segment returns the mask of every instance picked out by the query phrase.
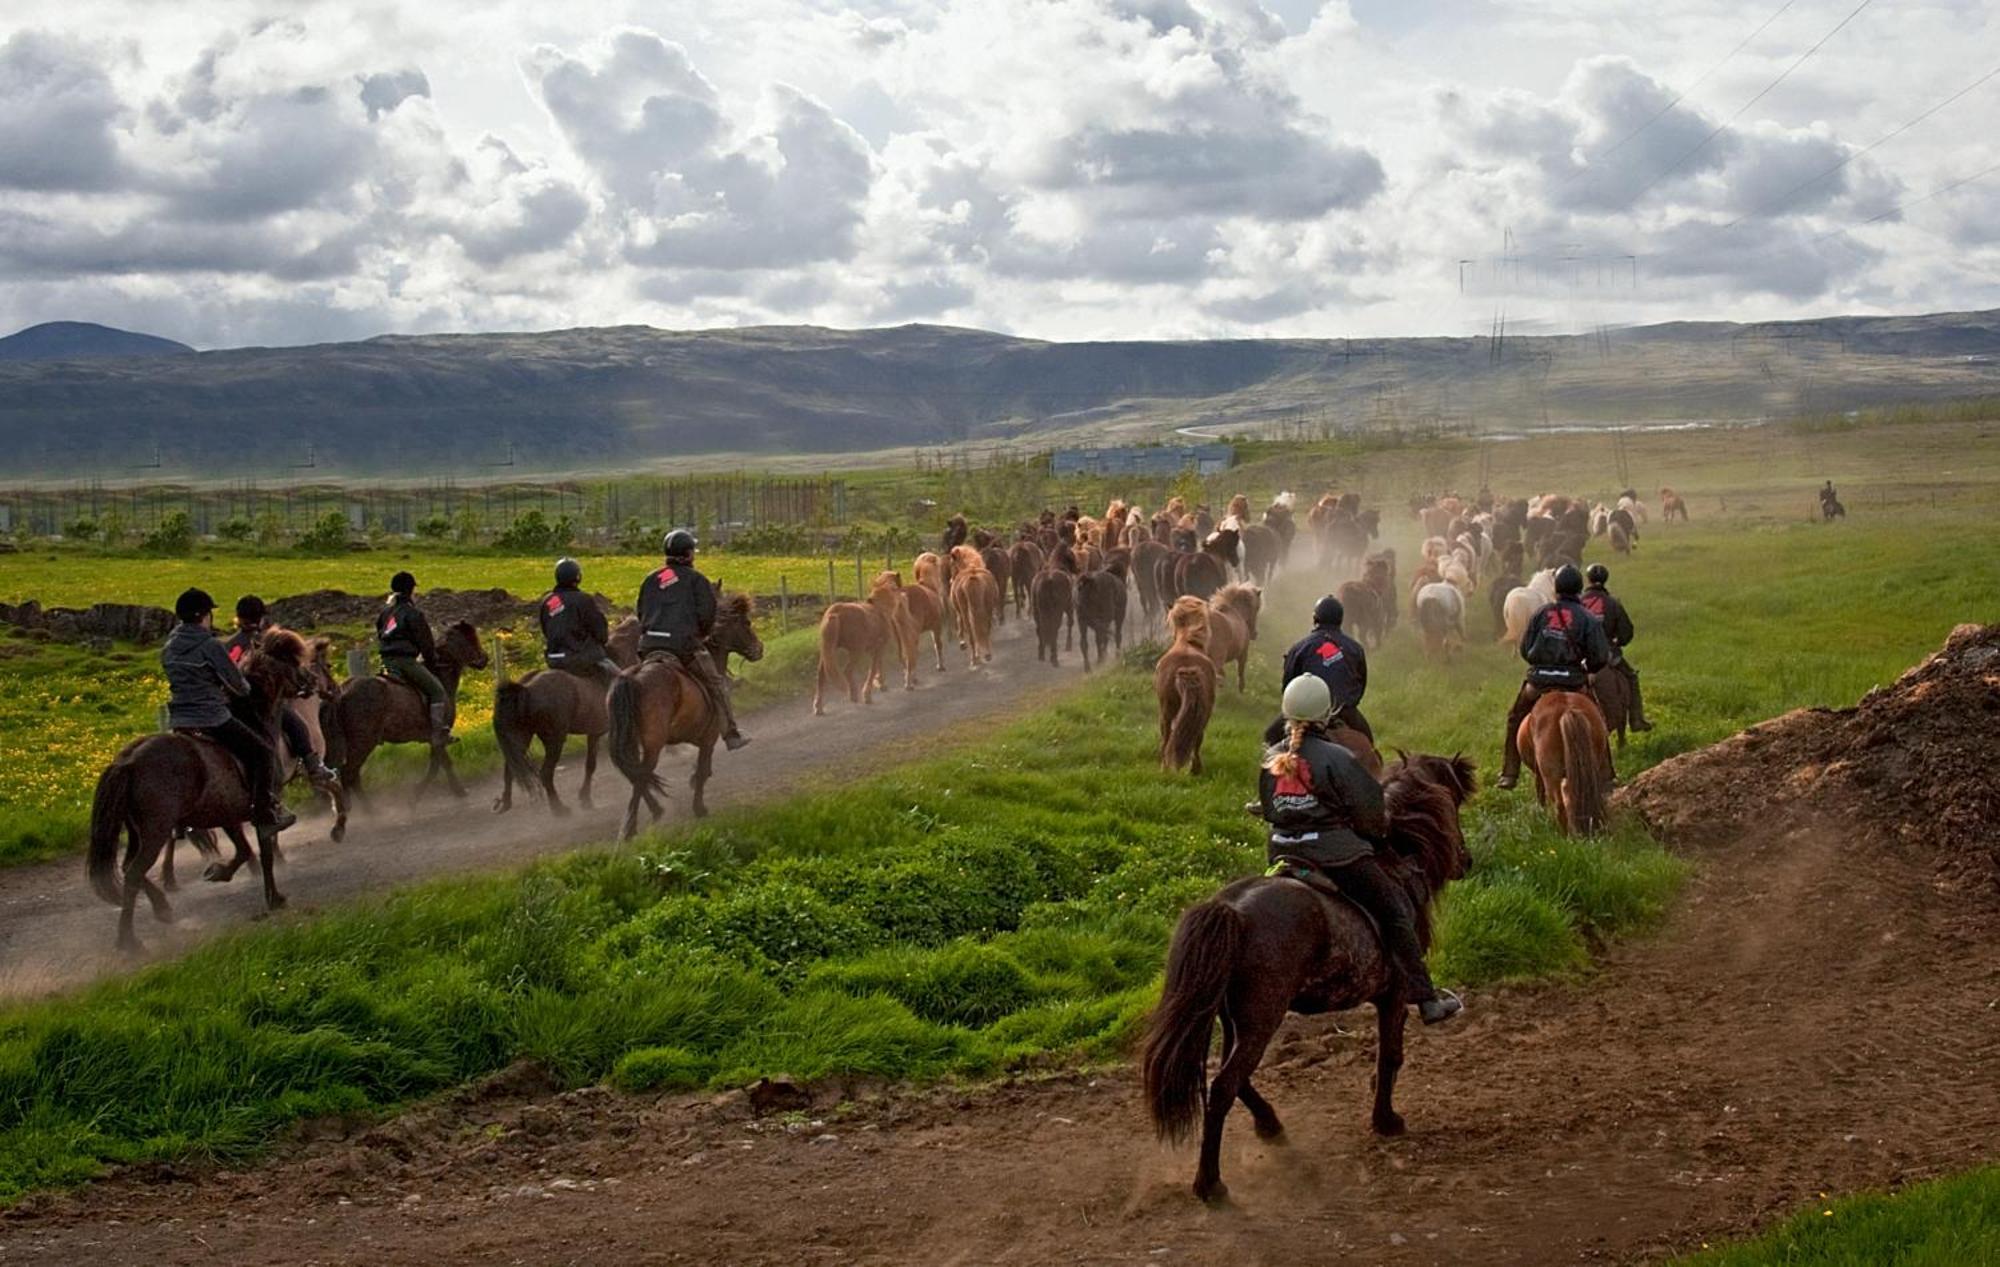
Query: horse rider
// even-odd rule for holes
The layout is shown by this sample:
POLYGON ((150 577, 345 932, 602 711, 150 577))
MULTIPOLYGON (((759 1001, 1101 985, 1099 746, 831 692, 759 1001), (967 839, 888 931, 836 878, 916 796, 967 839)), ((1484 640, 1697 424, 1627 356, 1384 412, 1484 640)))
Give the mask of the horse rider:
POLYGON ((1386 849, 1389 824, 1382 788, 1351 753, 1327 737, 1334 712, 1333 698, 1322 678, 1308 672, 1293 679, 1284 689, 1282 707, 1287 737, 1267 750, 1259 779, 1261 817, 1269 824, 1268 853, 1274 867, 1304 865, 1323 874, 1368 914, 1377 925, 1387 957, 1400 980, 1404 1002, 1416 1004, 1425 1023, 1433 1024, 1454 1016, 1463 1006, 1455 995, 1437 990, 1430 978, 1416 930, 1416 910, 1408 891, 1384 866, 1376 850, 1386 849))
POLYGON ((438 677, 438 661, 435 641, 428 620, 414 602, 416 580, 409 571, 399 571, 392 577, 390 598, 376 620, 377 645, 386 675, 417 690, 426 703, 435 746, 457 742, 452 734, 455 702, 438 677))
POLYGON ((721 713, 725 725, 724 742, 730 751, 739 750, 751 741, 739 731, 729 694, 729 686, 705 644, 719 611, 715 588, 708 578, 695 569, 693 559, 698 543, 693 533, 683 528, 670 531, 663 541, 664 566, 646 576, 639 591, 636 610, 641 629, 640 656, 671 655, 699 678, 721 713))
MULTIPOLYGON (((310 782, 319 787, 331 787, 338 777, 338 771, 324 763, 322 756, 313 746, 310 732, 304 721, 292 707, 279 709, 278 719, 286 746, 297 757, 310 782)), ((223 644, 232 663, 240 667, 244 659, 256 646, 258 640, 271 625, 265 603, 256 595, 245 595, 239 599, 235 607, 236 632, 223 644)))
POLYGON ((1517 785, 1519 773, 1518 728, 1538 700, 1549 691, 1586 691, 1589 673, 1606 669, 1616 657, 1601 621, 1579 601, 1584 577, 1574 564, 1564 564, 1555 575, 1556 600, 1541 607, 1530 619, 1518 650, 1530 668, 1509 713, 1504 741, 1503 770, 1495 786, 1510 790, 1517 785))
POLYGON ((1829 477, 1824 483, 1818 494, 1820 503, 1824 509, 1838 501, 1837 496, 1833 483, 1829 477))
POLYGON ((1652 723, 1644 717, 1638 672, 1624 654, 1624 649, 1635 636, 1632 621, 1623 605, 1607 590, 1608 570, 1602 563, 1594 563, 1587 569, 1586 578, 1589 584, 1580 597, 1581 604, 1600 619, 1612 648, 1613 657, 1609 669, 1622 675, 1627 682, 1631 700, 1629 726, 1633 731, 1642 732, 1653 729, 1652 723))
POLYGON ((213 631, 214 599, 198 588, 189 588, 176 599, 175 612, 178 623, 163 648, 161 662, 169 686, 168 725, 173 732, 203 735, 217 743, 242 765, 249 798, 251 823, 259 829, 284 830, 297 822, 277 794, 278 759, 267 736, 235 716, 228 705, 231 697, 248 697, 252 688, 213 631))
POLYGON ((609 623, 596 601, 581 592, 582 569, 576 560, 565 557, 557 562, 554 573, 555 587, 539 601, 538 617, 545 644, 545 661, 550 668, 570 672, 608 690, 619 671, 608 655, 609 623))
MULTIPOLYGON (((1313 610, 1313 629, 1287 652, 1283 664, 1282 681, 1287 685, 1302 675, 1312 675, 1325 683, 1334 702, 1333 716, 1340 724, 1357 731, 1374 743, 1373 729, 1358 708, 1367 687, 1367 663, 1365 649, 1342 629, 1345 607, 1335 596, 1327 595, 1319 599, 1313 610)), ((1281 725, 1266 734, 1266 742, 1276 742, 1283 737, 1281 725)))

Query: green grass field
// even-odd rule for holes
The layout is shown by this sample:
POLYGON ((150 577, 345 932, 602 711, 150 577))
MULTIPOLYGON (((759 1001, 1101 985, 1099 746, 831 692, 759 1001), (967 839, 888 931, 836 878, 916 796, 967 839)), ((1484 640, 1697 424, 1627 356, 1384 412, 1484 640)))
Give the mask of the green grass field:
MULTIPOLYGON (((1108 674, 1051 707, 941 757, 832 790, 509 875, 437 882, 321 915, 241 930, 176 962, 66 998, 0 1011, 0 1194, 77 1181, 121 1160, 243 1155, 298 1116, 387 1109, 529 1056, 576 1084, 607 1078, 627 1088, 733 1084, 761 1073, 968 1077, 1119 1054, 1150 1003, 1172 919, 1184 905, 1261 863, 1258 824, 1241 813, 1274 683, 1268 662, 1244 698, 1227 691, 1209 737, 1212 770, 1200 780, 1160 775, 1152 761, 1154 708, 1143 669, 1108 674)), ((1660 728, 1622 754, 1626 772, 1792 706, 1846 703, 1923 655, 1995 590, 1993 564, 1967 561, 1950 518, 1890 525, 1693 530, 1648 538, 1645 554, 1618 567, 1660 728)), ((1526 794, 1482 793, 1466 815, 1476 872, 1446 897, 1434 963, 1441 979, 1466 985, 1584 972, 1598 942, 1648 926, 1669 904, 1683 867, 1630 826, 1591 845, 1558 840, 1526 794)), ((1426 664, 1405 630, 1374 657, 1370 711, 1385 744, 1471 753, 1490 777, 1515 666, 1503 649, 1478 644, 1450 668, 1426 664)), ((1263 647, 1273 654, 1314 587, 1307 578, 1276 592, 1263 647)))
POLYGON ((1681 1267, 1962 1267, 2000 1262, 2000 1167, 1987 1167, 1957 1176, 1912 1186, 1896 1193, 1854 1196, 1816 1202, 1763 1235, 1739 1244, 1707 1249, 1677 1261, 1681 1267))

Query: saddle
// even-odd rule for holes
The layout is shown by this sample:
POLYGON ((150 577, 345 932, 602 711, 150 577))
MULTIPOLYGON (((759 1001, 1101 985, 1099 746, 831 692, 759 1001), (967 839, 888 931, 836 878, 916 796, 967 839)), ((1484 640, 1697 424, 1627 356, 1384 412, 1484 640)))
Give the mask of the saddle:
POLYGON ((1333 875, 1311 861, 1293 855, 1279 855, 1264 873, 1267 877, 1292 879, 1325 898, 1341 903, 1360 914, 1380 943, 1382 939, 1382 930, 1374 915, 1361 903, 1341 889, 1333 875))
POLYGON ((654 661, 665 662, 700 691, 712 716, 721 716, 721 703, 710 685, 692 665, 673 652, 665 650, 655 650, 641 654, 640 665, 654 661))

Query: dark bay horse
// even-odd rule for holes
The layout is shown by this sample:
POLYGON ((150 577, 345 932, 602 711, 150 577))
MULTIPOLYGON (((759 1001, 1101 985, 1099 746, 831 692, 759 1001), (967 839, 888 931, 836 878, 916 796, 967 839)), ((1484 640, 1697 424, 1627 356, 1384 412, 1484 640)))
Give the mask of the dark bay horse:
MULTIPOLYGON (((361 771, 369 755, 382 743, 422 743, 430 746, 428 766, 415 791, 420 795, 440 772, 455 796, 465 796, 445 745, 434 740, 430 718, 422 696, 412 688, 381 675, 349 679, 322 718, 326 725, 327 759, 340 770, 340 780, 350 798, 358 800, 361 792, 361 771)), ((448 694, 455 696, 461 676, 467 668, 482 669, 490 663, 474 625, 462 619, 447 626, 438 642, 438 678, 448 694)))
MULTIPOLYGON (((677 744, 692 744, 699 750, 690 783, 693 790, 692 812, 698 817, 707 815, 703 789, 713 770, 713 748, 722 736, 722 718, 693 673, 670 656, 653 656, 622 672, 608 694, 609 756, 633 785, 621 836, 627 840, 636 833, 639 807, 643 800, 655 822, 662 816, 664 785, 655 770, 662 749, 677 744)), ((755 663, 765 651, 753 627, 754 608, 748 595, 739 593, 720 597, 716 622, 706 643, 718 666, 725 664, 731 652, 755 663)))
MULTIPOLYGON (((229 835, 237 851, 230 863, 212 862, 204 874, 211 881, 228 881, 252 855, 241 826, 250 819, 250 797, 242 766, 218 743, 201 736, 172 733, 148 736, 128 744, 101 775, 94 794, 86 872, 93 889, 108 902, 121 908, 117 940, 121 949, 136 951, 141 947, 133 929, 135 901, 144 893, 157 920, 170 922, 173 912, 165 893, 147 874, 180 829, 221 829, 229 835), (117 856, 120 834, 126 838, 121 877, 117 856)), ((306 643, 287 630, 268 633, 241 666, 251 686, 251 705, 266 734, 275 734, 277 713, 310 684, 306 643)), ((279 833, 270 829, 257 830, 266 909, 282 907, 286 900, 274 882, 279 833)))
MULTIPOLYGON (((557 817, 568 813, 555 788, 554 775, 570 735, 586 737, 584 777, 577 799, 586 810, 592 807, 591 789, 597 764, 599 742, 608 724, 606 705, 607 689, 599 681, 556 668, 530 671, 517 681, 496 681, 492 726, 503 760, 503 788, 493 807, 497 814, 511 810, 513 785, 518 781, 531 796, 540 791, 557 817), (544 756, 539 771, 529 762, 529 741, 540 740, 544 756)), ((636 617, 627 616, 613 629, 607 646, 611 663, 620 670, 635 665, 639 629, 636 617)))
MULTIPOLYGON (((1312 1015, 1373 1003, 1378 1014, 1378 1045, 1372 1127, 1380 1135, 1400 1134, 1405 1122, 1393 1109, 1394 1083, 1403 1058, 1403 1034, 1409 1011, 1371 920, 1359 908, 1289 877, 1255 877, 1237 881, 1183 914, 1172 941, 1161 1003, 1153 1013, 1141 1060, 1147 1104, 1157 1133, 1172 1142, 1185 1139, 1200 1115, 1203 1133, 1193 1191, 1205 1201, 1226 1196, 1218 1165, 1226 1115, 1240 1097, 1263 1138, 1277 1138, 1284 1129, 1273 1109, 1252 1087, 1250 1078, 1289 1010, 1312 1015), (1219 1017, 1222 1029, 1221 1061, 1212 1081, 1204 1085, 1213 1026, 1219 1017)), ((1473 766, 1461 756, 1406 755, 1388 770, 1383 785, 1390 821, 1390 848, 1383 852, 1384 867, 1406 887, 1418 910, 1418 938, 1427 949, 1431 937, 1430 905, 1446 884, 1466 874, 1471 862, 1459 825, 1459 808, 1474 789, 1473 766)))

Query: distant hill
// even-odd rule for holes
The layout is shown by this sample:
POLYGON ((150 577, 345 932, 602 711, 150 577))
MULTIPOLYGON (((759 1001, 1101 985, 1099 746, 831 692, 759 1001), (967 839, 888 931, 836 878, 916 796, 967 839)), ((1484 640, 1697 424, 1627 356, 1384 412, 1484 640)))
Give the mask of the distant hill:
POLYGON ((1925 398, 2000 393, 2000 312, 1758 324, 1681 323, 1561 337, 1450 338, 1054 343, 932 325, 847 331, 802 326, 681 332, 634 326, 512 334, 401 336, 308 347, 0 364, 0 474, 66 475, 120 472, 158 447, 161 476, 283 475, 312 448, 317 476, 497 474, 491 464, 511 460, 510 475, 591 469, 650 470, 706 455, 743 455, 743 461, 1003 440, 1044 444, 1156 440, 1181 425, 1243 428, 1305 417, 1355 424, 1434 417, 1480 426, 1569 421, 1759 417, 1925 398))
POLYGON ((194 354, 194 348, 168 339, 84 322, 50 322, 33 326, 0 339, 0 361, 19 362, 75 361, 104 358, 147 357, 194 354))

